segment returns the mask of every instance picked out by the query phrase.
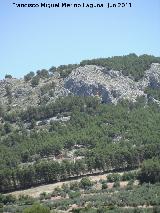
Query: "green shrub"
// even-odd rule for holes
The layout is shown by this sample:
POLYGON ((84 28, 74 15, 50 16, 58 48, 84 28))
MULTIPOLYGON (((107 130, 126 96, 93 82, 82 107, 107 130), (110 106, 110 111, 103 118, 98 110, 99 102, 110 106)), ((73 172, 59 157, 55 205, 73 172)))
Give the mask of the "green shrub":
POLYGON ((83 177, 80 182, 80 187, 84 189, 88 189, 91 188, 92 184, 93 185, 89 178, 87 177, 83 177))
POLYGON ((80 183, 76 181, 72 182, 70 184, 70 190, 75 190, 73 191, 79 190, 80 186, 80 183))
POLYGON ((5 77, 5 79, 9 78, 10 80, 12 77, 12 75, 8 74, 6 74, 5 77))
POLYGON ((126 172, 122 175, 121 180, 124 181, 128 181, 136 178, 137 177, 137 173, 135 172, 126 172))
POLYGON ((105 189, 109 188, 108 187, 107 183, 102 183, 102 190, 105 189))
POLYGON ((117 174, 109 174, 107 177, 107 181, 110 182, 120 181, 121 179, 121 175, 117 174))
POLYGON ((117 181, 115 183, 114 181, 113 187, 116 188, 120 187, 120 183, 121 182, 117 181))
POLYGON ((36 204, 32 206, 32 207, 24 209, 23 213, 50 213, 50 209, 39 204, 36 204))
POLYGON ((28 73, 28 74, 24 76, 24 79, 26 82, 32 79, 34 76, 35 75, 34 72, 32 72, 28 73))
POLYGON ((37 76, 36 76, 32 78, 31 82, 31 86, 34 87, 38 85, 39 83, 40 78, 37 76))
POLYGON ((75 191, 72 191, 68 193, 69 197, 69 198, 74 199, 72 198, 80 197, 81 193, 79 191, 73 192, 75 191))

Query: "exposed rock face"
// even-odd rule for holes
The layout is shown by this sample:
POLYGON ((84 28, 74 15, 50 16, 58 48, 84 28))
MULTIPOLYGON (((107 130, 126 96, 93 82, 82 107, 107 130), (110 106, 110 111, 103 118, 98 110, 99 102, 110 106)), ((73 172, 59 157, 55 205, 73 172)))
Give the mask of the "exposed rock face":
POLYGON ((140 89, 139 88, 139 83, 134 81, 130 78, 122 75, 123 74, 119 71, 112 71, 114 70, 107 71, 97 66, 92 65, 88 65, 88 66, 78 68, 71 73, 69 77, 65 80, 65 87, 71 91, 74 94, 82 96, 93 96, 97 95, 102 98, 102 101, 106 103, 117 103, 118 100, 123 99, 129 99, 133 101, 135 101, 137 97, 137 96, 141 96, 144 95, 144 91, 140 89))
POLYGON ((34 87, 31 86, 31 82, 26 82, 22 79, 17 79, 11 78, 13 79, 7 79, 0 81, 0 101, 5 107, 10 106, 11 109, 21 109, 19 108, 26 109, 28 105, 29 106, 35 106, 39 104, 41 100, 47 98, 49 102, 55 99, 60 96, 64 96, 68 95, 65 88, 63 86, 63 81, 61 84, 61 80, 54 77, 50 77, 52 78, 45 79, 41 79, 38 85, 34 87), (55 83, 54 93, 53 97, 49 97, 48 93, 41 95, 41 89, 43 86, 53 82, 55 83), (7 87, 11 88, 10 89, 10 98, 11 100, 9 102, 9 97, 6 90, 7 87))
POLYGON ((146 71, 144 78, 137 82, 129 77, 123 75, 121 71, 116 71, 112 70, 108 71, 105 68, 93 65, 88 65, 74 69, 71 73, 66 79, 62 79, 58 76, 53 76, 49 78, 40 80, 39 85, 32 87, 30 81, 26 82, 22 79, 6 79, 0 82, 0 101, 6 108, 9 104, 13 110, 15 109, 22 108, 24 109, 28 106, 34 106, 39 104, 42 98, 48 101, 55 101, 57 97, 64 96, 68 96, 69 93, 80 96, 98 96, 103 102, 108 103, 112 103, 116 104, 119 100, 124 99, 128 99, 134 102, 138 96, 147 96, 144 92, 146 87, 156 88, 160 88, 160 64, 155 63, 151 65, 150 69, 146 71), (41 96, 41 89, 43 86, 53 82, 55 83, 55 87, 52 92, 52 95, 49 95, 49 91, 45 94, 41 96), (6 87, 10 87, 10 95, 12 100, 10 101, 7 95, 6 87))
POLYGON ((152 67, 147 71, 146 72, 146 77, 148 81, 150 87, 153 88, 160 88, 160 64, 156 63, 154 63, 150 66, 152 67))

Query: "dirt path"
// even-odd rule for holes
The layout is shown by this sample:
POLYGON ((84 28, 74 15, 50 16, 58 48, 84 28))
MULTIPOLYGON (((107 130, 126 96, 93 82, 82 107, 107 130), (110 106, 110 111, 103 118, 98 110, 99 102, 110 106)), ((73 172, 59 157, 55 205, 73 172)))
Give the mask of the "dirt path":
MULTIPOLYGON (((66 181, 54 183, 55 184, 41 185, 43 186, 34 187, 29 189, 17 191, 9 193, 10 194, 15 195, 17 197, 20 195, 28 195, 33 197, 37 197, 43 192, 50 193, 57 187, 61 187, 64 183, 67 184, 68 184, 74 181, 79 181, 83 178, 81 176, 81 178, 73 180, 66 181)), ((92 180, 90 181, 99 181, 101 179, 106 179, 106 176, 110 173, 105 173, 107 174, 96 175, 92 175, 88 177, 92 180)), ((124 172, 120 173, 118 173, 122 175, 123 173, 124 172)))

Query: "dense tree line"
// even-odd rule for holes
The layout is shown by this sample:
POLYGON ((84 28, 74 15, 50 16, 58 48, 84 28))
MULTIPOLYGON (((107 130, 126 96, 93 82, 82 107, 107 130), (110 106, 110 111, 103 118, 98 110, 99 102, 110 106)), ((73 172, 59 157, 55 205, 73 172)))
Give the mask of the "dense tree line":
POLYGON ((144 76, 144 72, 148 69, 152 63, 160 63, 160 58, 149 55, 144 55, 138 56, 135 54, 128 54, 130 55, 122 56, 117 56, 109 58, 102 58, 89 60, 85 60, 80 63, 80 65, 84 66, 85 65, 96 65, 105 67, 104 72, 106 72, 111 69, 116 70, 121 70, 124 75, 130 76, 134 77, 135 80, 138 80, 144 76))
MULTIPOLYGON (((59 75, 59 77, 64 78, 68 76, 72 71, 72 70, 77 68, 78 66, 79 68, 79 64, 69 64, 67 65, 61 65, 57 67, 53 66, 48 70, 47 69, 37 70, 35 74, 33 71, 32 71, 25 75, 24 78, 25 82, 27 82, 31 81, 31 85, 34 86, 36 86, 41 78, 43 79, 46 78, 52 77, 56 71, 59 75)), ((9 75, 6 75, 6 78, 10 78, 13 76, 9 75)))
POLYGON ((28 133, 24 128, 7 133, 1 138, 0 145, 0 179, 1 191, 7 191, 19 188, 27 188, 31 186, 43 183, 47 183, 69 178, 71 176, 76 176, 88 172, 118 170, 133 169, 139 167, 144 160, 155 157, 159 158, 160 118, 159 107, 152 105, 145 106, 143 102, 132 103, 128 102, 122 102, 115 106, 111 104, 100 104, 97 99, 89 97, 84 98, 76 97, 70 97, 58 100, 54 104, 43 106, 48 110, 42 110, 41 106, 30 112, 29 110, 22 112, 18 117, 26 120, 39 119, 53 116, 59 113, 70 113, 71 119, 65 124, 62 122, 53 122, 48 125, 47 129, 40 132, 33 129, 28 133), (85 148, 85 152, 81 151, 77 152, 83 155, 84 159, 75 163, 71 162, 62 162, 62 164, 50 161, 41 162, 41 158, 52 156, 56 156, 60 154, 65 150, 67 152, 73 149, 75 145, 79 145, 85 148))
MULTIPOLYGON (((0 191, 2 192, 14 190, 27 188, 41 184, 48 183, 52 183, 56 181, 65 180, 69 178, 69 177, 80 176, 88 172, 92 173, 97 171, 101 171, 105 172, 115 170, 113 171, 118 171, 122 170, 123 171, 127 169, 134 169, 139 167, 143 160, 148 159, 148 154, 149 157, 160 156, 160 148, 159 144, 154 145, 144 146, 140 148, 124 149, 124 147, 117 147, 114 152, 112 149, 102 150, 104 151, 100 153, 96 151, 91 153, 83 160, 79 160, 74 162, 65 160, 60 163, 53 161, 42 161, 35 163, 32 165, 10 169, 3 169, 0 173, 0 191)), ((154 174, 158 172, 153 166, 154 174)))
MULTIPOLYGON (((67 77, 72 71, 72 70, 77 68, 81 66, 90 65, 96 65, 104 67, 104 72, 106 72, 111 69, 116 70, 121 70, 124 75, 130 76, 134 78, 136 80, 138 80, 144 76, 144 72, 148 69, 152 63, 160 63, 160 57, 156 57, 151 55, 144 54, 144 55, 137 56, 137 55, 133 53, 128 55, 122 56, 117 56, 105 58, 101 58, 81 61, 79 64, 75 64, 61 65, 57 67, 53 66, 48 70, 44 69, 36 71, 36 78, 47 78, 51 76, 56 72, 60 74, 58 75, 62 78, 63 78, 67 77)), ((31 72, 24 76, 24 80, 26 81, 30 81, 34 76, 34 72, 31 72)))

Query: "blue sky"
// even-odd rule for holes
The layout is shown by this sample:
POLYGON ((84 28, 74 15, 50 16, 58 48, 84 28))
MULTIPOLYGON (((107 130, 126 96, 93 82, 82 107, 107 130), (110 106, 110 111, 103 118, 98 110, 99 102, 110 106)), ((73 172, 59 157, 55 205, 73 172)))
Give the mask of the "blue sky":
POLYGON ((35 72, 39 69, 45 68, 48 69, 52 66, 57 66, 62 64, 77 63, 84 59, 113 56, 116 55, 125 55, 133 52, 139 55, 145 53, 160 56, 160 0, 127 0, 124 2, 132 2, 132 8, 113 8, 109 9, 105 8, 70 8, 17 8, 11 3, 38 3, 42 2, 51 3, 63 2, 72 3, 79 3, 83 2, 90 3, 105 3, 110 2, 114 3, 122 1, 112 0, 105 1, 103 0, 74 0, 63 1, 49 0, 4 0, 0 2, 0 80, 7 74, 11 74, 16 77, 21 77, 25 74, 31 71, 35 72))

